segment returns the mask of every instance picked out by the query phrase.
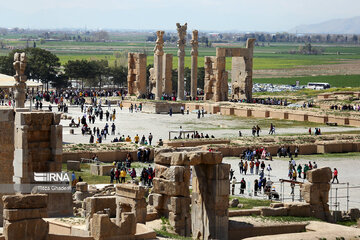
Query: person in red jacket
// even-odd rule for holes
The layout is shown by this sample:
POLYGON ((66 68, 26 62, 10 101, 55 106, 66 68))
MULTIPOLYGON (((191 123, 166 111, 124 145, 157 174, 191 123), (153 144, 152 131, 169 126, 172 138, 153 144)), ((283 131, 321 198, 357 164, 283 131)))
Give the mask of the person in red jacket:
POLYGON ((332 183, 334 183, 335 178, 338 184, 339 183, 338 178, 338 170, 335 168, 334 167, 333 178, 332 183))

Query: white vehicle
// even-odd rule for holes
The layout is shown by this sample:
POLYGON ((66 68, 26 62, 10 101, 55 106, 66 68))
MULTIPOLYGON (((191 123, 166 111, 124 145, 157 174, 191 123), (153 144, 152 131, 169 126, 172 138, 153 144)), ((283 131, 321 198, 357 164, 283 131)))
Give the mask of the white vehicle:
POLYGON ((310 82, 308 83, 306 88, 311 89, 317 90, 321 90, 330 88, 330 84, 328 83, 312 82, 310 82))

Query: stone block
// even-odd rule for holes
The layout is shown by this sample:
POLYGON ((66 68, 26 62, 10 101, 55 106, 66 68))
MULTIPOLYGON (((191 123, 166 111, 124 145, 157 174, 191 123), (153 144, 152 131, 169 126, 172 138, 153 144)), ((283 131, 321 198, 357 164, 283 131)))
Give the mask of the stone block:
POLYGON ((286 216, 288 215, 288 211, 287 208, 283 207, 277 208, 263 207, 265 208, 261 208, 261 215, 264 216, 286 216))
POLYGON ((5 235, 5 239, 10 240, 20 239, 23 240, 46 240, 48 235, 49 229, 49 223, 41 219, 32 219, 30 220, 24 220, 12 222, 6 220, 4 221, 4 225, 3 234, 5 235))
POLYGON ((48 200, 47 199, 48 205, 47 204, 48 213, 49 217, 57 217, 72 216, 73 214, 73 202, 72 193, 70 192, 66 192, 64 193, 51 193, 47 194, 48 200))
POLYGON ((236 198, 232 199, 229 203, 229 207, 235 208, 236 207, 239 205, 239 200, 236 198))
POLYGON ((171 163, 169 163, 173 166, 185 166, 189 165, 190 162, 186 152, 173 152, 171 159, 171 163))
POLYGON ((142 186, 137 185, 133 184, 117 184, 116 187, 116 194, 120 196, 129 198, 138 199, 142 199, 145 197, 146 189, 142 186))
POLYGON ((84 199, 85 199, 92 196, 92 195, 94 195, 89 192, 84 192, 76 191, 74 194, 75 200, 78 201, 84 201, 84 199))
POLYGON ((134 199, 123 197, 116 196, 116 200, 117 214, 115 215, 119 216, 123 204, 130 206, 132 210, 131 211, 135 213, 136 222, 141 223, 145 223, 146 221, 147 208, 147 204, 145 198, 139 199, 134 199))
POLYGON ((176 182, 180 182, 189 181, 190 177, 190 167, 188 166, 166 166, 158 164, 156 165, 155 166, 155 173, 156 177, 176 182))
POLYGON ((67 170, 70 171, 81 171, 80 162, 81 161, 77 161, 69 160, 67 162, 67 170))
POLYGON ((271 203, 270 206, 271 208, 275 208, 284 207, 284 204, 282 203, 271 203))
POLYGON ((170 165, 171 163, 172 153, 166 152, 161 152, 155 151, 154 162, 157 164, 166 165, 170 165))
POLYGON ((78 182, 76 185, 76 191, 83 192, 88 192, 88 184, 85 182, 78 182))
POLYGON ((301 187, 301 192, 302 196, 307 203, 314 204, 322 204, 320 203, 326 204, 328 201, 328 197, 330 188, 330 184, 328 183, 303 183, 301 187))
POLYGON ((153 188, 152 192, 162 194, 173 196, 189 196, 189 183, 183 182, 179 183, 166 180, 158 178, 154 178, 153 181, 153 188))
POLYGON ((311 213, 310 204, 304 203, 284 203, 284 207, 288 209, 288 216, 305 217, 310 217, 311 215, 311 213))
POLYGON ((110 210, 110 217, 115 217, 116 215, 116 197, 114 196, 105 196, 103 197, 90 197, 85 199, 86 205, 86 216, 93 216, 93 214, 99 211, 103 211, 104 209, 109 208, 110 210))
POLYGON ((29 194, 27 195, 7 195, 2 197, 4 209, 29 209, 42 208, 46 208, 47 206, 47 198, 48 198, 47 194, 29 194))
POLYGON ((221 164, 213 165, 207 165, 206 177, 207 179, 218 180, 225 180, 229 179, 230 167, 231 167, 230 164, 226 164, 220 163, 221 164))
POLYGON ((330 168, 328 167, 323 167, 325 168, 320 168, 311 170, 307 172, 306 177, 309 182, 314 183, 329 183, 332 178, 332 172, 330 168))
POLYGON ((168 210, 176 214, 184 213, 188 212, 189 214, 190 208, 191 198, 189 197, 170 197, 167 206, 168 210))
POLYGON ((200 152, 193 152, 188 154, 190 162, 190 165, 209 164, 213 165, 214 164, 220 164, 222 161, 222 154, 219 152, 214 152, 202 151, 200 152))
POLYGON ((48 216, 47 212, 47 208, 38 208, 36 209, 4 209, 3 214, 3 218, 6 220, 13 221, 17 221, 21 220, 30 219, 45 218, 48 216))
POLYGON ((360 217, 360 210, 357 208, 353 208, 348 211, 348 215, 350 216, 351 220, 352 220, 354 221, 359 219, 360 217))
POLYGON ((158 210, 160 209, 164 209, 164 200, 166 195, 154 193, 153 193, 149 195, 149 205, 153 206, 154 208, 158 210))
POLYGON ((91 235, 95 240, 113 240, 117 239, 120 240, 124 240, 128 239, 131 240, 135 239, 136 227, 135 216, 131 213, 122 213, 122 221, 120 227, 111 221, 107 214, 94 214, 93 218, 90 223, 91 235))

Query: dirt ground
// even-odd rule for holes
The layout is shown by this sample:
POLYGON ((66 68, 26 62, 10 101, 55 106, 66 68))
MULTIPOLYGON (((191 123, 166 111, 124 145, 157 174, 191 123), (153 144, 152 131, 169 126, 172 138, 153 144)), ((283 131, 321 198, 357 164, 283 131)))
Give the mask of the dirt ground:
MULTIPOLYGON (((171 117, 163 114, 151 114, 139 112, 129 113, 128 109, 123 108, 122 112, 117 106, 116 111, 116 118, 115 122, 116 128, 116 136, 122 135, 129 136, 133 139, 137 133, 141 138, 143 134, 147 138, 150 132, 154 135, 153 143, 157 142, 161 138, 164 140, 168 139, 169 134, 169 130, 178 130, 181 125, 183 130, 195 130, 201 133, 213 135, 217 138, 233 138, 238 137, 240 130, 243 136, 251 136, 251 130, 252 126, 259 125, 262 130, 260 136, 268 135, 270 123, 273 123, 276 127, 276 134, 280 135, 299 134, 307 134, 309 126, 313 127, 319 127, 319 124, 269 119, 243 118, 231 116, 205 114, 205 117, 198 119, 196 114, 192 113, 188 115, 175 114, 171 117)), ((81 128, 74 128, 75 134, 70 134, 69 120, 60 120, 63 127, 63 139, 64 143, 89 143, 89 135, 81 136, 81 128)), ((344 126, 333 127, 321 125, 321 129, 323 133, 328 132, 338 132, 359 130, 359 128, 344 126)), ((69 107, 69 112, 67 115, 73 117, 77 123, 77 118, 83 116, 79 107, 69 107)), ((101 130, 106 124, 105 118, 102 122, 96 119, 95 124, 89 124, 90 128, 97 127, 101 130)), ((107 143, 114 139, 115 135, 110 135, 102 142, 107 143)), ((103 107, 105 112, 108 107, 103 107)), ((108 122, 110 127, 112 122, 108 122)))
POLYGON ((254 70, 254 78, 258 78, 293 77, 307 76, 330 75, 353 75, 360 74, 360 60, 345 60, 340 64, 326 64, 322 65, 300 66, 295 68, 283 69, 272 69, 258 70, 254 70))

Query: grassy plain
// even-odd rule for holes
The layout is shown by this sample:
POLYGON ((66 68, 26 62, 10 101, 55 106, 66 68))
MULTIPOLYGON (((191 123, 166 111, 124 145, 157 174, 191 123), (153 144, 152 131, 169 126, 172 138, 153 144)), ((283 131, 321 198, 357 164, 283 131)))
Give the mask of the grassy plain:
MULTIPOLYGON (((114 42, 86 42, 64 41, 48 41, 42 44, 37 41, 37 46, 48 50, 58 55, 62 64, 65 64, 67 61, 81 59, 96 60, 105 59, 109 61, 110 65, 114 64, 116 53, 122 52, 124 56, 128 52, 134 51, 141 52, 146 52, 148 56, 148 64, 153 64, 153 51, 154 43, 145 41, 144 36, 140 35, 130 35, 124 36, 113 36, 114 40, 123 40, 114 42)), ((353 59, 360 59, 360 48, 354 45, 345 46, 333 45, 320 45, 324 50, 324 54, 320 55, 307 55, 289 54, 288 51, 297 49, 301 44, 272 43, 269 45, 259 46, 255 47, 254 58, 254 70, 265 69, 281 69, 292 68, 300 66, 304 66, 324 64, 333 64, 353 59)), ((204 66, 204 56, 215 56, 216 51, 215 47, 208 48, 201 46, 199 48, 199 67, 204 66)), ((166 53, 170 53, 174 55, 173 64, 174 68, 177 68, 177 48, 175 44, 166 43, 164 49, 166 53)), ((6 39, 5 42, 14 47, 25 47, 26 41, 11 39, 6 39)), ((187 54, 185 58, 185 67, 191 67, 191 60, 190 53, 191 49, 189 45, 185 50, 187 54)), ((244 43, 235 43, 237 44, 226 45, 214 44, 214 46, 239 47, 244 47, 244 43)), ((231 69, 231 58, 227 58, 227 70, 231 69)), ((6 49, 1 49, 0 55, 5 55, 10 51, 6 49)), ((32 47, 32 41, 28 44, 32 47)))

